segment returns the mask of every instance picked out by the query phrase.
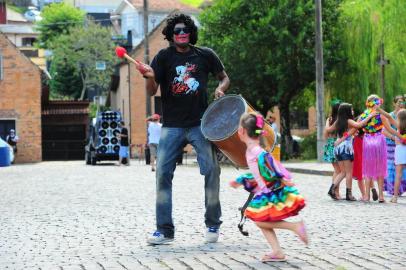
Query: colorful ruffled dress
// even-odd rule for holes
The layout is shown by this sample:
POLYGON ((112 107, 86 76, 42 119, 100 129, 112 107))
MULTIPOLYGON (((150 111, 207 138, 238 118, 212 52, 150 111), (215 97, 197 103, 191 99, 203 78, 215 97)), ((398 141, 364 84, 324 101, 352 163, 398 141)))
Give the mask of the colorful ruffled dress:
POLYGON ((291 179, 290 173, 276 160, 273 159, 271 155, 258 145, 247 149, 246 157, 249 168, 252 173, 245 174, 236 179, 236 182, 243 184, 245 189, 250 192, 254 192, 254 196, 245 211, 245 215, 253 221, 264 222, 280 221, 289 217, 297 215, 300 210, 305 206, 305 200, 299 193, 296 187, 286 185, 286 183, 290 183, 291 179))
MULTIPOLYGON (((362 172, 363 178, 368 178, 376 180, 380 177, 386 177, 387 173, 387 151, 385 138, 383 134, 382 135, 383 124, 380 113, 371 118, 363 129, 365 133, 363 140, 363 157, 362 172)), ((365 119, 372 113, 372 109, 366 109, 361 116, 361 120, 365 119)))
MULTIPOLYGON (((394 188, 396 171, 395 166, 395 149, 396 145, 395 141, 389 138, 386 138, 387 150, 387 176, 384 181, 384 190, 389 194, 393 195, 394 193, 394 188)), ((399 195, 400 195, 405 192, 406 192, 406 169, 403 169, 403 173, 402 175, 401 182, 399 190, 399 195)), ((396 120, 396 115, 394 112, 390 112, 391 116, 396 120)), ((391 125, 392 128, 396 130, 396 126, 391 125)))

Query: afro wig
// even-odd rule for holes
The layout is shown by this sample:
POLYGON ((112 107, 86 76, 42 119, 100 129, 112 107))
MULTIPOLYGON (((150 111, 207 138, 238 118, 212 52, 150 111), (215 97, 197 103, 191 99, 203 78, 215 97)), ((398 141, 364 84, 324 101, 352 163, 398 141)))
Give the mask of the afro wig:
POLYGON ((198 33, 197 28, 193 20, 190 16, 183 14, 175 14, 173 15, 167 19, 167 23, 165 27, 162 31, 162 33, 165 37, 165 39, 172 43, 173 41, 174 28, 176 24, 180 23, 184 23, 186 27, 190 29, 191 33, 190 34, 190 44, 195 45, 198 39, 198 33))

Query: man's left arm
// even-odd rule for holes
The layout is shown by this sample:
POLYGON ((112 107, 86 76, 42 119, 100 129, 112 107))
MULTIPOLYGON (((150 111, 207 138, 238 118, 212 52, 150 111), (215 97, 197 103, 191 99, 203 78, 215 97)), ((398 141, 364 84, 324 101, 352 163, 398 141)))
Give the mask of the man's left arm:
POLYGON ((226 72, 223 64, 220 59, 217 55, 212 49, 206 48, 206 52, 208 52, 208 57, 210 68, 210 72, 216 77, 219 82, 218 86, 217 87, 214 92, 215 98, 218 98, 225 95, 225 91, 229 88, 230 84, 230 80, 226 72))
POLYGON ((229 88, 230 84, 230 81, 228 76, 224 70, 220 72, 216 75, 216 77, 219 82, 219 84, 214 93, 216 99, 225 95, 225 91, 229 88))

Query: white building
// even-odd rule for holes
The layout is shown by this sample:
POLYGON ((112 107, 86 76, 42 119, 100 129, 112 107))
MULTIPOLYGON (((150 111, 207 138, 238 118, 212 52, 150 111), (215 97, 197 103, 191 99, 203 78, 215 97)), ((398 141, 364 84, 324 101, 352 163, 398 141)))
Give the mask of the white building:
POLYGON ((8 8, 1 11, 3 12, 0 17, 6 18, 5 19, 2 24, 0 21, 0 32, 4 34, 22 53, 28 57, 43 70, 46 70, 46 60, 44 55, 45 51, 37 49, 34 44, 39 34, 35 29, 33 23, 27 20, 23 15, 8 8))

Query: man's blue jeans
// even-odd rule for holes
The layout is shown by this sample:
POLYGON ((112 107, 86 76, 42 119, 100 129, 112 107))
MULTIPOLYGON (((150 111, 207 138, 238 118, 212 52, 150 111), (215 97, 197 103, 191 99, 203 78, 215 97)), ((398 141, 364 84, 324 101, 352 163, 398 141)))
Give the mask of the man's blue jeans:
POLYGON ((206 227, 219 227, 222 222, 220 221, 221 209, 219 198, 219 180, 220 170, 215 151, 211 143, 203 136, 199 126, 189 128, 181 128, 163 127, 161 131, 161 135, 158 148, 156 177, 156 212, 157 230, 165 235, 165 237, 174 238, 174 226, 172 216, 172 181, 177 159, 186 141, 192 144, 197 154, 197 159, 200 169, 200 174, 205 176, 205 221, 206 227))

